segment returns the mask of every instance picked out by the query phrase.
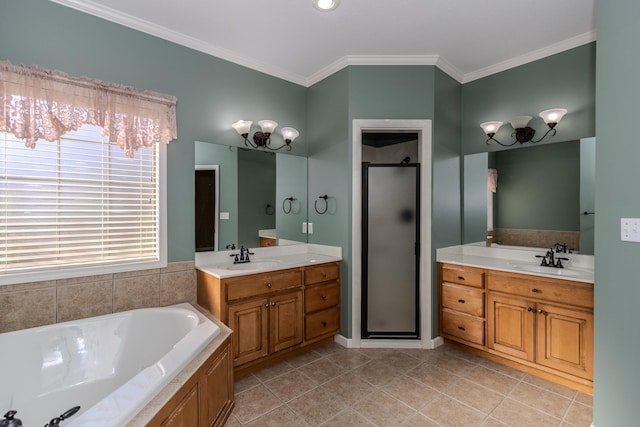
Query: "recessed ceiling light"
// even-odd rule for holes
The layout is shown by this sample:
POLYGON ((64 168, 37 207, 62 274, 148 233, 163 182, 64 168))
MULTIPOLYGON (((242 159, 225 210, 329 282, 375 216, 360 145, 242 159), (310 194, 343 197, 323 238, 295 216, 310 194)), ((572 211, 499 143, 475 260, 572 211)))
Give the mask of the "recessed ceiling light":
POLYGON ((333 10, 337 8, 339 4, 339 0, 312 0, 312 3, 314 7, 318 10, 323 11, 329 11, 333 10))

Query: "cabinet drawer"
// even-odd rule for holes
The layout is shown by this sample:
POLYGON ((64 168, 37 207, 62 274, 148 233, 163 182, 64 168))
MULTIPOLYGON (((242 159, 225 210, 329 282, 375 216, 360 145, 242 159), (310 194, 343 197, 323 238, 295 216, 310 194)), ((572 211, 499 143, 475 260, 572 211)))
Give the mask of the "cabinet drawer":
POLYGON ((305 288, 305 312, 308 313, 332 307, 338 304, 339 300, 339 288, 338 283, 333 283, 305 288))
POLYGON ((481 271, 457 266, 447 265, 443 265, 442 270, 442 280, 445 282, 455 283, 480 288, 484 288, 484 273, 481 271))
POLYGON ((593 288, 589 285, 583 286, 579 284, 552 282, 529 278, 494 274, 488 275, 488 288, 491 290, 532 298, 571 305, 589 308, 593 308, 593 288))
POLYGON ((442 330, 445 335, 450 335, 475 344, 484 345, 484 319, 473 317, 455 313, 447 310, 443 310, 442 315, 442 330))
POLYGON ((264 273, 248 276, 244 276, 226 280, 227 294, 227 300, 234 300, 286 289, 301 286, 302 283, 301 270, 290 270, 268 273, 264 273))
POLYGON ((484 305, 484 293, 478 290, 468 289, 444 283, 442 286, 442 306, 448 308, 462 312, 473 316, 484 317, 485 312, 484 305))
POLYGON ((339 310, 338 306, 333 308, 321 311, 305 316, 305 339, 310 340, 328 333, 337 333, 339 330, 339 310))
POLYGON ((339 275, 339 265, 334 263, 330 264, 325 264, 313 267, 306 268, 305 273, 305 283, 306 285, 323 282, 331 280, 337 280, 339 275))

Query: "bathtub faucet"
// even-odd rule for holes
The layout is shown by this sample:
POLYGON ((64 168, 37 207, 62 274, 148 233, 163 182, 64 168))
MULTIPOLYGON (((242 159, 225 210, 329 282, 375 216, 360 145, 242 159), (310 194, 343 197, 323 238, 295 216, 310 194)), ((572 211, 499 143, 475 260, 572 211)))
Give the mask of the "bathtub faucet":
POLYGON ((58 417, 54 418, 47 424, 43 427, 58 427, 60 424, 60 422, 72 416, 80 410, 80 406, 75 406, 62 414, 58 417))
POLYGON ((0 427, 18 427, 22 426, 22 422, 19 418, 15 418, 15 414, 18 412, 14 410, 10 410, 4 415, 4 419, 0 421, 0 427))

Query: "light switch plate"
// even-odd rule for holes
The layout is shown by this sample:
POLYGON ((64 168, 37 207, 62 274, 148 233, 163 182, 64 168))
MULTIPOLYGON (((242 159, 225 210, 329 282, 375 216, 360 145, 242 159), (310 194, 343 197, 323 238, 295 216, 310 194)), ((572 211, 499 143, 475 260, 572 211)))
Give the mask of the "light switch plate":
POLYGON ((220 212, 220 219, 224 220, 228 220, 229 218, 229 212, 220 212))
POLYGON ((312 223, 308 223, 307 230, 308 230, 308 234, 313 234, 313 225, 312 223))
POLYGON ((302 225, 302 233, 306 234, 307 232, 307 222, 303 222, 302 225))
POLYGON ((640 218, 621 218, 621 240, 624 241, 636 242, 640 242, 640 218))

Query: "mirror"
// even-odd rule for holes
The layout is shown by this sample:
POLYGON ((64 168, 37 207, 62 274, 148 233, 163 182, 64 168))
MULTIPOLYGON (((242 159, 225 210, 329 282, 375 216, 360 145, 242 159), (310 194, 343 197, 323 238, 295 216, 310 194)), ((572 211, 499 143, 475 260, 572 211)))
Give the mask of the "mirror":
POLYGON ((577 252, 593 255, 595 158, 595 138, 586 138, 581 140, 560 143, 524 146, 514 149, 468 155, 464 156, 464 194, 463 227, 464 243, 471 243, 489 241, 495 245, 545 248, 557 243, 565 243, 577 252), (497 169, 497 186, 495 194, 487 190, 487 169, 497 169))
POLYGON ((195 141, 196 188, 196 251, 223 250, 242 246, 250 248, 269 246, 307 243, 307 235, 302 232, 302 223, 307 221, 307 158, 301 156, 257 150, 247 150, 233 146, 195 141), (198 173, 209 170, 216 177, 210 180, 210 193, 205 197, 199 195, 198 173), (200 237, 200 230, 204 230, 206 237, 200 237))

